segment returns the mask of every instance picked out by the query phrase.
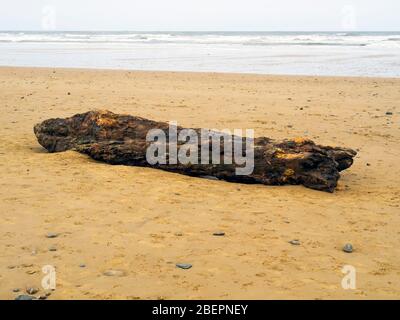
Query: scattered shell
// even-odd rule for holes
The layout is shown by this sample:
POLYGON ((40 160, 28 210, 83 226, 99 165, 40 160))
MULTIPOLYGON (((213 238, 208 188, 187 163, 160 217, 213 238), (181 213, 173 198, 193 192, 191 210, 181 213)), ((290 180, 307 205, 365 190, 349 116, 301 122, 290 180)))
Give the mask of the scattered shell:
POLYGON ((50 232, 46 234, 46 237, 49 238, 54 238, 58 237, 59 234, 58 233, 50 232))
POLYGON ((126 276, 126 272, 122 270, 118 270, 110 269, 111 270, 106 270, 103 274, 103 275, 108 276, 117 277, 121 277, 126 276))
POLYGON ((300 241, 296 239, 289 241, 290 244, 295 245, 300 245, 300 241))

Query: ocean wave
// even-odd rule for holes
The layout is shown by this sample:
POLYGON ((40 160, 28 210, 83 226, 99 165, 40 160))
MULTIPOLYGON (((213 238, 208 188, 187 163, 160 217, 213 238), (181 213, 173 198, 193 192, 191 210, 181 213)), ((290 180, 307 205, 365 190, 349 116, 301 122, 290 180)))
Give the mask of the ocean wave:
POLYGON ((327 33, 269 33, 231 32, 233 33, 223 32, 208 33, 186 32, 166 33, 162 32, 158 33, 154 32, 145 33, 129 32, 21 32, 0 32, 0 43, 114 43, 130 43, 134 44, 138 43, 149 44, 161 43, 168 44, 189 44, 222 45, 241 45, 252 46, 250 45, 280 46, 284 45, 289 46, 297 45, 308 46, 388 46, 392 45, 398 47, 400 39, 400 33, 396 34, 390 33, 386 34, 382 33, 351 33, 347 32, 327 33))
POLYGON ((250 45, 271 46, 350 46, 361 47, 369 45, 365 43, 347 43, 321 42, 283 42, 275 43, 269 42, 271 43, 265 42, 261 42, 263 43, 245 43, 242 45, 250 45))

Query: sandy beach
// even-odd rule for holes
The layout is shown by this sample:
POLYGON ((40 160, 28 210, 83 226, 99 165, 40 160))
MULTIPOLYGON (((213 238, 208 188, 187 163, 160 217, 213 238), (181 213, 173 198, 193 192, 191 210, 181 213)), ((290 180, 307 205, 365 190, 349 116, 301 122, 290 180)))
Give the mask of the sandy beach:
POLYGON ((57 289, 51 292, 50 299, 400 299, 400 145, 400 79, 281 76, 205 73, 150 72, 0 67, 0 204, 0 299, 13 299, 28 287, 37 286, 41 295, 42 266, 53 265, 57 273, 57 289), (93 109, 107 109, 116 113, 126 113, 159 121, 175 120, 184 127, 233 128, 254 129, 255 135, 282 139, 303 136, 325 145, 349 147, 358 150, 354 165, 343 173, 336 193, 330 194, 296 186, 277 187, 239 184, 195 178, 146 168, 106 165, 72 151, 49 154, 37 142, 32 129, 36 123, 52 117, 66 117, 93 109), (341 285, 344 265, 355 266, 357 273, 357 290, 344 290, 341 285), (189 263, 194 266, 189 270, 177 269, 175 263, 189 263), (346 242, 355 246, 351 255, 341 250, 346 242), (108 270, 118 270, 117 276, 103 275, 108 270), (301 241, 297 247, 288 242, 294 239, 301 241), (223 237, 212 236, 217 231, 226 233, 223 237), (45 237, 48 232, 59 234, 54 238, 45 237))

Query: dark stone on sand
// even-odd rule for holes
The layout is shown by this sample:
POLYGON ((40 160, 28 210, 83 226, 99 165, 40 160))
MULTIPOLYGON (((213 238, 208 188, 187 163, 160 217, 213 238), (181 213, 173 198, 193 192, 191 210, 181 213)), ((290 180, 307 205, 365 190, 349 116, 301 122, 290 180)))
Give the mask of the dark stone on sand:
MULTIPOLYGON (((146 141, 146 137, 150 129, 158 129, 162 131, 168 136, 169 124, 164 122, 158 122, 134 116, 115 114, 109 111, 92 111, 63 119, 59 118, 46 120, 34 126, 34 131, 39 143, 50 152, 58 152, 73 150, 88 155, 94 159, 115 165, 122 165, 150 167, 197 177, 206 176, 211 176, 231 182, 271 185, 300 184, 313 189, 329 192, 334 192, 340 177, 339 172, 349 168, 353 163, 353 159, 357 153, 353 149, 317 145, 313 141, 304 138, 288 139, 279 141, 264 137, 252 139, 254 147, 254 169, 252 173, 247 175, 236 175, 236 169, 244 165, 236 163, 215 165, 211 160, 211 153, 206 164, 201 161, 197 164, 169 163, 169 153, 165 154, 167 164, 151 164, 147 161, 146 154, 150 142, 146 141)), ((211 148, 212 141, 203 142, 199 138, 198 148, 211 148)), ((224 157, 224 141, 220 142, 220 157, 224 157)), ((193 131, 200 137, 201 129, 197 128, 193 131)), ((177 127, 178 134, 185 128, 177 127)), ((231 139, 240 140, 240 137, 232 136, 231 139)), ((182 145, 178 144, 178 154, 182 145)), ((242 139, 244 148, 246 140, 242 139)))
POLYGON ((184 269, 186 270, 192 268, 192 265, 190 264, 183 263, 179 263, 175 265, 177 266, 175 267, 181 268, 179 269, 184 269))
POLYGON ((15 293, 20 292, 20 288, 14 288, 12 291, 15 293))
POLYGON ((213 236, 225 236, 225 232, 215 232, 214 231, 213 236))
POLYGON ((87 266, 84 264, 80 264, 79 267, 81 268, 85 268, 87 266))
POLYGON ((393 112, 388 111, 387 113, 386 111, 386 115, 393 115, 393 112))
POLYGON ((27 293, 31 295, 35 294, 40 291, 39 290, 39 289, 35 287, 28 287, 26 290, 27 293))
POLYGON ((348 244, 350 243, 346 244, 345 244, 342 250, 347 253, 352 253, 354 249, 353 248, 352 244, 348 244))
POLYGON ((33 296, 27 295, 20 295, 16 297, 15 300, 36 300, 37 298, 33 296))
POLYGON ((49 249, 49 251, 53 252, 58 250, 57 249, 55 246, 51 246, 49 249))

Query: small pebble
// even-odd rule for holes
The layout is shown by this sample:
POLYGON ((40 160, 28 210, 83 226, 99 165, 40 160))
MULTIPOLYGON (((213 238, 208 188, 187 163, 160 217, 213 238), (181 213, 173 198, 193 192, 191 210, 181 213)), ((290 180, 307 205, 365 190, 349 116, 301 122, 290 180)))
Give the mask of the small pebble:
POLYGON ((225 236, 225 233, 223 232, 217 232, 213 233, 213 236, 225 236))
POLYGON ((386 115, 393 115, 393 112, 388 111, 387 113, 386 111, 386 115))
POLYGON ((80 264, 79 267, 81 268, 85 268, 87 266, 84 264, 80 264))
POLYGON ((179 263, 175 265, 177 266, 176 267, 187 270, 188 269, 192 268, 192 265, 191 264, 179 263))
POLYGON ((51 252, 57 251, 57 248, 55 246, 51 246, 49 249, 49 251, 53 251, 51 252))
POLYGON ((175 233, 175 236, 179 236, 179 237, 183 236, 183 233, 179 232, 175 233))
POLYGON ((345 244, 343 248, 343 251, 347 253, 352 253, 353 251, 353 246, 350 244, 345 244))
POLYGON ((58 233, 57 233, 50 232, 46 234, 46 237, 49 238, 54 238, 58 237, 58 233))
POLYGON ((16 293, 21 291, 20 290, 19 288, 14 288, 12 291, 16 293))
POLYGON ((38 288, 34 287, 28 287, 26 290, 27 293, 31 295, 36 294, 39 290, 38 288))
POLYGON ((20 295, 16 297, 15 300, 36 300, 36 297, 28 295, 20 295))
POLYGON ((38 273, 38 271, 36 270, 27 270, 26 273, 30 275, 32 275, 38 273))
POLYGON ((126 272, 122 270, 115 270, 111 269, 106 271, 102 274, 106 276, 121 277, 126 276, 126 272))
POLYGON ((295 245, 300 245, 300 241, 296 239, 294 240, 289 241, 290 244, 295 245))

